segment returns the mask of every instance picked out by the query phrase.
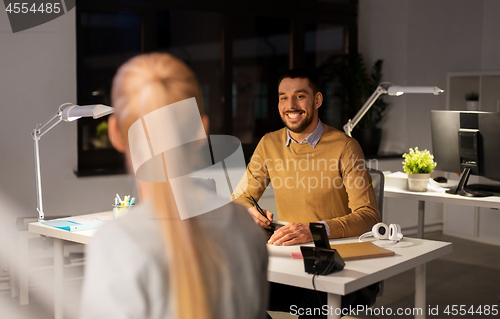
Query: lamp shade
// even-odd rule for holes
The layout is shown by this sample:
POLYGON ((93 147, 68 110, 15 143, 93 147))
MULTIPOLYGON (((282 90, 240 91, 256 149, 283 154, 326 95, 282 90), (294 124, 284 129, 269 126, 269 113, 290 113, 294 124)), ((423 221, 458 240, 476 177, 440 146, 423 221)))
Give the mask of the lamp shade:
POLYGON ((435 86, 390 86, 387 90, 387 94, 393 96, 397 96, 401 95, 405 93, 430 93, 436 95, 445 91, 435 86))
POLYGON ((82 117, 92 117, 95 119, 111 114, 114 110, 113 108, 102 104, 95 105, 88 105, 82 106, 76 105, 70 106, 62 110, 62 120, 68 122, 76 120, 82 117))

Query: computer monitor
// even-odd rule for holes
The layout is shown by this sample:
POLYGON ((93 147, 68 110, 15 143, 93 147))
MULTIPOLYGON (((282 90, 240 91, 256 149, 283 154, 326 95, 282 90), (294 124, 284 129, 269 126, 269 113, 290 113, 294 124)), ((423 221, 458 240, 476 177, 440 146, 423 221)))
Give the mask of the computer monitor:
POLYGON ((476 185, 467 185, 470 174, 482 176, 500 182, 500 113, 475 111, 432 111, 431 113, 431 122, 432 144, 434 158, 437 163, 437 169, 461 174, 460 180, 457 187, 448 191, 448 193, 457 194, 465 196, 483 196, 498 195, 499 188, 476 185))

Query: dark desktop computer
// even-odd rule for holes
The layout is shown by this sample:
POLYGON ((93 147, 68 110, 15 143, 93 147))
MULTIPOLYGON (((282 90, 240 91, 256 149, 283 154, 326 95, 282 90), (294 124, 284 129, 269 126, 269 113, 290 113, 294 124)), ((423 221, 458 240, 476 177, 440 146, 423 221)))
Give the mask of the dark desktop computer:
POLYGON ((433 155, 437 165, 437 170, 452 172, 461 174, 458 186, 446 192, 464 196, 500 196, 500 186, 493 184, 467 184, 470 174, 482 176, 495 181, 500 181, 500 113, 475 111, 431 111, 431 127, 433 155))

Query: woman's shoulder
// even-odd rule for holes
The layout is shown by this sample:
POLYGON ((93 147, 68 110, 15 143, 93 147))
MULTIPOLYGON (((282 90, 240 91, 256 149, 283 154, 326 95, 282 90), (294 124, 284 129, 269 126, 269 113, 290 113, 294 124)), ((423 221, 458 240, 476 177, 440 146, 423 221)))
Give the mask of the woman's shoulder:
POLYGON ((154 213, 150 204, 146 202, 133 208, 127 215, 108 222, 101 227, 92 238, 89 244, 91 246, 96 245, 105 246, 116 249, 139 252, 142 254, 150 255, 150 253, 157 253, 162 249, 158 243, 162 241, 161 230, 157 222, 154 217, 154 213))

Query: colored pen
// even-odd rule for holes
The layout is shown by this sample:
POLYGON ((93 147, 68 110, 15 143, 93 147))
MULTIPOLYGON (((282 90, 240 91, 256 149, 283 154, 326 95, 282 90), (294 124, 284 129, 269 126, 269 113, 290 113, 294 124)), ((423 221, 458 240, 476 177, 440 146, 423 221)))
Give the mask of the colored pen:
POLYGON ((130 202, 131 207, 133 205, 134 205, 136 198, 134 197, 133 196, 130 202))
POLYGON ((121 202, 121 199, 119 195, 117 193, 116 195, 117 200, 118 198, 118 202, 121 202))

